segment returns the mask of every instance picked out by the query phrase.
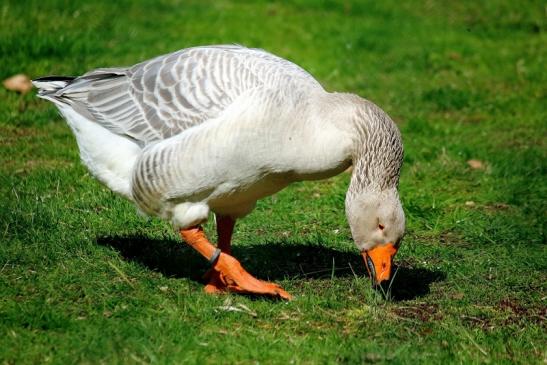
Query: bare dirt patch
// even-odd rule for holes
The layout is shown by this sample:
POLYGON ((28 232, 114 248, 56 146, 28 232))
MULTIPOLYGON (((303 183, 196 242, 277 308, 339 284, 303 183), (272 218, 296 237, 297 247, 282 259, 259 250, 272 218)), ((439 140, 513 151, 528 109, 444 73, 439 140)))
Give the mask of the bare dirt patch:
POLYGON ((440 311, 438 304, 416 303, 415 305, 401 306, 392 309, 392 311, 396 316, 407 319, 416 320, 423 322, 439 321, 443 319, 444 317, 440 311))
POLYGON ((526 306, 514 299, 506 298, 498 302, 495 306, 481 307, 481 312, 473 315, 461 315, 460 317, 464 323, 470 327, 478 328, 489 331, 497 328, 511 326, 519 328, 524 328, 532 324, 537 324, 544 328, 547 327, 547 307, 536 306, 526 306))

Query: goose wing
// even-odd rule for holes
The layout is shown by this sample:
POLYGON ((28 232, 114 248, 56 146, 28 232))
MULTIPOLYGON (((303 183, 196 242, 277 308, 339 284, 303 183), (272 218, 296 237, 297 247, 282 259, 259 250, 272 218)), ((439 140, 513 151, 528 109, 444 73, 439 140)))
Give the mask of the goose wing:
POLYGON ((168 138, 209 119, 216 117, 238 97, 248 91, 258 87, 285 88, 288 92, 303 91, 309 88, 321 88, 320 84, 308 73, 298 66, 288 61, 261 50, 244 48, 239 46, 211 46, 186 49, 152 59, 128 68, 97 69, 75 79, 65 87, 55 92, 53 99, 70 104, 75 110, 102 125, 115 133, 126 136, 136 141, 142 146, 151 142, 168 138))

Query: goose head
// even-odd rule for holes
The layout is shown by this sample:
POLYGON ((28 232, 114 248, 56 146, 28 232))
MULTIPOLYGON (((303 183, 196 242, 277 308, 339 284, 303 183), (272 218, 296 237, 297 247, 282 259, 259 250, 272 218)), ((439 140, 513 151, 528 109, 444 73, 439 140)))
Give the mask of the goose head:
POLYGON ((374 283, 378 284, 390 278, 392 261, 398 249, 405 231, 405 216, 396 189, 389 189, 382 191, 364 191, 357 194, 348 194, 346 198, 346 213, 352 236, 356 245, 364 259, 368 271, 374 283))

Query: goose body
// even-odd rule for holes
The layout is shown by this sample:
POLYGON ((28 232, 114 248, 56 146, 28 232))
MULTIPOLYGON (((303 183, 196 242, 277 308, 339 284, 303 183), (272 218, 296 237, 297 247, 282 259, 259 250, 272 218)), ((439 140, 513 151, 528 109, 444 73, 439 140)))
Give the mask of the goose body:
POLYGON ((114 191, 133 201, 142 212, 170 220, 176 228, 183 230, 198 226, 206 220, 210 212, 234 220, 252 211, 258 199, 273 194, 295 181, 321 179, 334 176, 353 164, 354 170, 346 200, 346 211, 357 246, 363 251, 388 243, 398 245, 405 223, 397 193, 397 186, 402 157, 402 143, 398 129, 389 117, 373 103, 354 95, 326 92, 313 77, 297 65, 264 51, 236 46, 206 46, 186 49, 149 60, 128 68, 97 69, 78 77, 44 77, 33 82, 40 89, 39 96, 53 102, 64 116, 76 137, 82 160, 94 176, 114 191), (378 226, 385 227, 388 222, 393 229, 376 232, 378 226))

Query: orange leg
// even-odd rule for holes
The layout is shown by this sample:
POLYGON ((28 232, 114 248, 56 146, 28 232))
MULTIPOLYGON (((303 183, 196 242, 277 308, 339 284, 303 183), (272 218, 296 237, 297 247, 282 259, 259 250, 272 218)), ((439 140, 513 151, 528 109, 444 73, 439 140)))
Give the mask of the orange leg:
MULTIPOLYGON (((282 298, 288 300, 293 297, 279 286, 275 284, 262 281, 255 278, 242 267, 238 260, 226 253, 222 252, 213 264, 213 269, 217 272, 214 276, 216 290, 212 292, 226 290, 238 293, 264 295, 282 298)), ((184 240, 204 257, 210 260, 215 254, 217 249, 208 240, 200 226, 180 230, 181 235, 184 240)))
POLYGON ((223 252, 231 255, 231 240, 235 224, 235 220, 228 216, 224 216, 217 214, 216 218, 218 241, 217 247, 223 252))
MULTIPOLYGON (((216 214, 216 220, 218 241, 217 246, 222 252, 231 255, 231 240, 235 224, 235 220, 232 217, 216 214)), ((226 289, 222 281, 219 272, 212 268, 206 272, 203 278, 207 283, 203 289, 208 293, 223 293, 226 289)))

